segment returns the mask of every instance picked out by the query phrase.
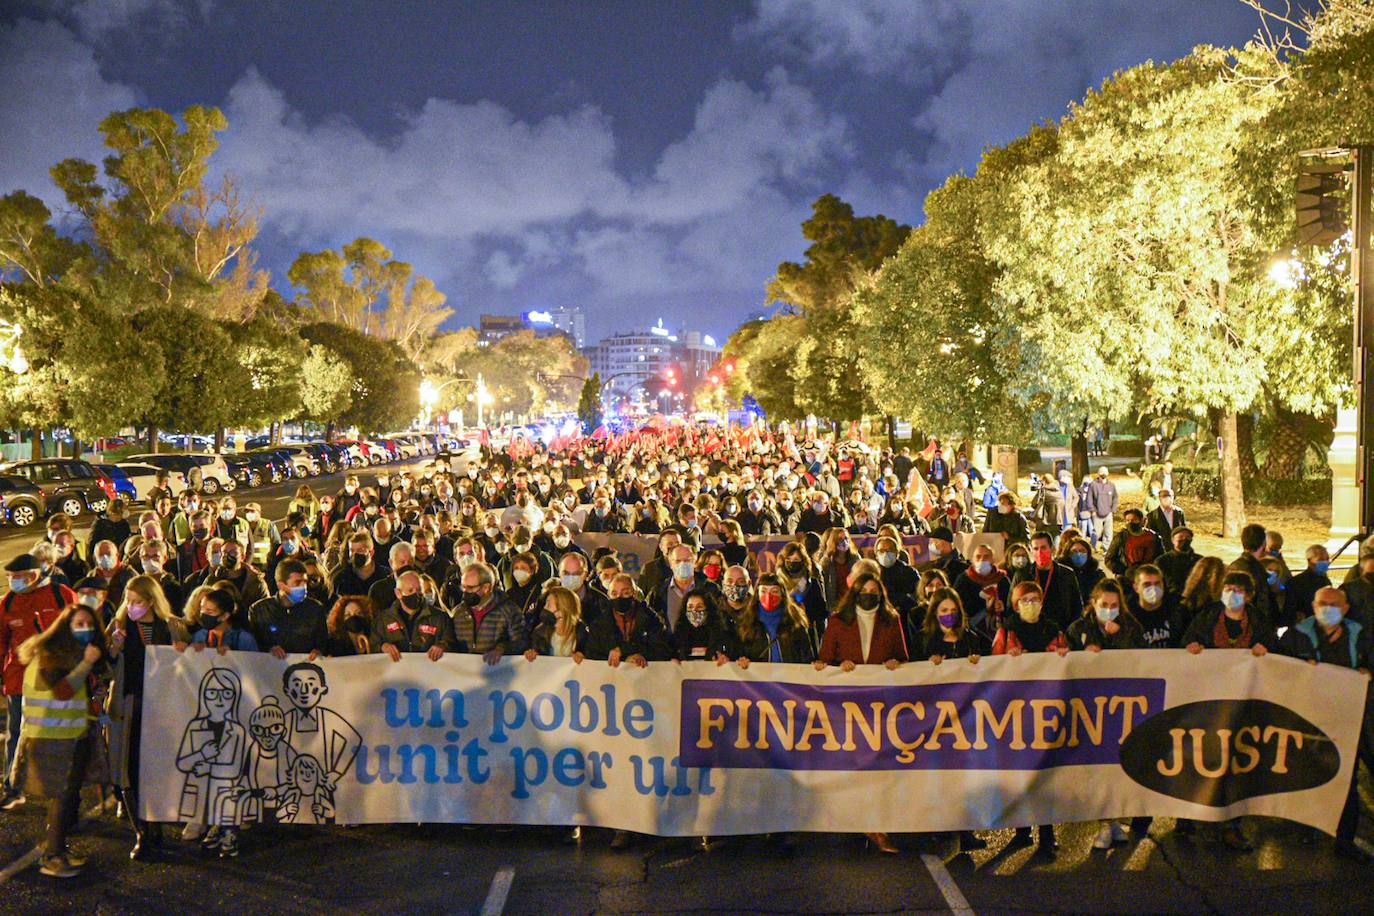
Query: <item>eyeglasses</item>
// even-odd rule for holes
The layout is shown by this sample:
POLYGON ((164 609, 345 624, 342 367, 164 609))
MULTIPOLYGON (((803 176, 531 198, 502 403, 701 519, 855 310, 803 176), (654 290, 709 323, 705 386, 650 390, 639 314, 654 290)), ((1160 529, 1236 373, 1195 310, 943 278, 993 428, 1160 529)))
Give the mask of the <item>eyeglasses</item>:
POLYGON ((256 736, 277 735, 283 735, 286 727, 282 724, 274 724, 269 726, 261 726, 255 725, 250 727, 251 732, 256 736))
POLYGON ((207 688, 204 692, 204 698, 208 700, 226 700, 231 699, 235 696, 235 692, 233 688, 207 688))

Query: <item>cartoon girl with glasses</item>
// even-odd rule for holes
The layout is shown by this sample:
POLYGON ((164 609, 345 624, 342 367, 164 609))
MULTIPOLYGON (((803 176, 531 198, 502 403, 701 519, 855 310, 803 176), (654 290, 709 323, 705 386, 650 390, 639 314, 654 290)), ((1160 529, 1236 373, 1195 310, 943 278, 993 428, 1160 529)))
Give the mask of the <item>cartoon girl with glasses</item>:
POLYGON ((179 813, 183 819, 223 828, 233 834, 240 823, 237 784, 243 770, 248 747, 248 735, 237 717, 242 691, 239 675, 231 669, 214 667, 206 673, 200 683, 197 716, 187 724, 177 756, 177 768, 187 775, 181 797, 179 813))
POLYGON ((277 697, 269 695, 263 698, 262 704, 250 715, 249 728, 252 739, 245 770, 246 784, 242 791, 250 798, 244 819, 254 819, 269 823, 279 823, 283 796, 290 787, 290 774, 297 755, 284 739, 286 734, 285 715, 277 697))

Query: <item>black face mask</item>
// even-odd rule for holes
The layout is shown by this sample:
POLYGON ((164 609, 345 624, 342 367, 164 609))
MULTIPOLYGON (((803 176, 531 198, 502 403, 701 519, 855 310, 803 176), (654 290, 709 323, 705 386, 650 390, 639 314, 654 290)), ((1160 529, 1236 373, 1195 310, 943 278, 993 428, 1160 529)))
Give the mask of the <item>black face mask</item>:
POLYGON ((480 593, 473 591, 463 590, 461 594, 461 601, 464 606, 471 607, 479 606, 482 602, 483 598, 480 593))
POLYGON ((344 626, 347 631, 351 633, 360 635, 369 633, 370 626, 367 620, 361 616, 350 616, 344 622, 344 626))
POLYGON ((1143 526, 1140 522, 1130 522, 1127 527, 1130 532, 1134 534, 1138 533, 1142 530, 1143 526))
POLYGON ((880 603, 881 596, 876 594, 863 593, 856 596, 856 603, 858 607, 866 611, 876 609, 880 603))
POLYGON ((798 561, 789 561, 782 566, 784 570, 790 577, 796 577, 802 574, 805 570, 805 564, 798 561))
POLYGON ((612 610, 616 613, 623 615, 631 613, 634 609, 636 605, 636 600, 632 597, 620 597, 610 599, 610 605, 612 610))
POLYGON ((401 605, 408 611, 414 612, 419 610, 424 605, 423 596, 420 592, 412 594, 401 596, 400 601, 401 605))
POLYGON ((202 614, 200 618, 201 624, 206 630, 211 630, 217 627, 221 622, 221 618, 217 616, 202 614))
POLYGON ((238 564, 238 556, 235 554, 227 554, 222 557, 222 564, 225 569, 234 569, 238 564))
POLYGON ((1192 539, 1183 539, 1178 542, 1178 546, 1177 548, 1178 552, 1187 552, 1191 551, 1192 539))
POLYGON ((356 568, 360 569, 365 567, 368 563, 370 558, 367 553, 354 553, 350 558, 352 565, 356 568))

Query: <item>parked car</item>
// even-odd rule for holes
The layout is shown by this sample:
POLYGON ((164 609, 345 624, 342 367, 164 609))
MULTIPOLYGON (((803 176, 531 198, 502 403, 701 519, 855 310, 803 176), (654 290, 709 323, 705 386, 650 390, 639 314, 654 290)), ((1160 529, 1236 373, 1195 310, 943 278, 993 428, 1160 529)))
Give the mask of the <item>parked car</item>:
POLYGON ((143 462, 125 461, 113 466, 128 475, 136 492, 134 499, 145 502, 148 498, 148 493, 156 484, 156 474, 164 469, 168 471, 168 488, 176 498, 188 485, 186 473, 175 469, 166 469, 150 463, 143 462))
POLYGON ((65 458, 50 458, 16 463, 6 470, 7 474, 23 477, 42 489, 46 497, 43 509, 44 515, 63 512, 75 518, 85 510, 95 513, 103 512, 116 494, 113 481, 84 460, 65 458))
POLYGON ((222 491, 232 491, 237 483, 222 456, 212 454, 186 453, 151 454, 131 455, 123 462, 148 464, 171 471, 179 471, 185 475, 188 486, 194 487, 199 479, 201 489, 208 495, 213 496, 222 491))
POLYGON ((261 463, 266 481, 272 483, 278 483, 296 476, 293 456, 278 448, 249 449, 241 454, 249 458, 251 462, 255 460, 261 463))
POLYGON ((327 443, 320 441, 306 443, 307 448, 313 449, 321 461, 323 473, 333 473, 344 470, 351 466, 352 458, 347 448, 337 443, 327 443))
POLYGON ((374 459, 370 445, 360 440, 336 440, 337 443, 347 449, 351 459, 351 467, 357 468, 380 463, 380 455, 374 459))
POLYGON ((137 488, 127 472, 123 469, 116 465, 93 463, 92 466, 109 477, 114 485, 117 496, 131 502, 138 499, 137 488))
POLYGON ((46 501, 46 493, 39 487, 23 476, 0 475, 0 522, 11 524, 17 527, 27 527, 35 522, 44 512, 46 501))
POLYGON ((280 446, 277 451, 289 457, 294 466, 296 477, 318 476, 323 471, 318 457, 308 446, 304 445, 293 444, 280 446))

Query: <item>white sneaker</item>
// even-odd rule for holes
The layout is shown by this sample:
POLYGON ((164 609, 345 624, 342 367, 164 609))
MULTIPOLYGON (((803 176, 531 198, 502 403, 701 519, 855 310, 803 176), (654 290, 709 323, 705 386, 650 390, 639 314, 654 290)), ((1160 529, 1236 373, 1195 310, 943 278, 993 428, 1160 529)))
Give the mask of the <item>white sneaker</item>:
POLYGON ((4 801, 0 806, 0 810, 10 811, 26 805, 27 800, 25 795, 21 793, 16 793, 4 801))
POLYGON ((208 829, 206 824, 195 822, 188 822, 182 832, 181 837, 182 841, 191 842, 197 841, 205 836, 208 829))
POLYGON ((1110 849, 1113 844, 1113 833, 1111 825, 1107 824, 1103 824, 1096 836, 1093 842, 1093 849, 1104 850, 1110 849))
POLYGON ((1115 845, 1125 844, 1129 842, 1129 834, 1126 828, 1116 821, 1110 823, 1111 842, 1115 845))

